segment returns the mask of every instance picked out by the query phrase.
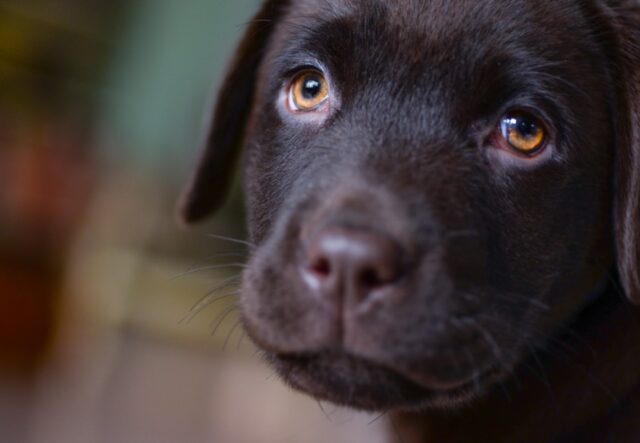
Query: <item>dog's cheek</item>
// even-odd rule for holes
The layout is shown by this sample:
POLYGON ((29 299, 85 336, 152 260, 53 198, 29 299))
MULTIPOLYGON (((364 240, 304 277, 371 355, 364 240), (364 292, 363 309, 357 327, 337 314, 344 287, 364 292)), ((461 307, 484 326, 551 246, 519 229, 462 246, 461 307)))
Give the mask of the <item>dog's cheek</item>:
POLYGON ((494 210, 494 224, 503 228, 492 230, 493 263, 499 263, 500 274, 494 277, 522 300, 523 307, 527 307, 526 318, 522 321, 530 327, 532 337, 546 335, 576 314, 587 301, 586 297, 606 274, 610 260, 606 239, 608 213, 606 201, 607 188, 603 183, 602 173, 573 162, 565 169, 561 166, 555 166, 512 179, 508 187, 502 188, 504 206, 494 210))
POLYGON ((269 146, 269 141, 253 140, 248 141, 243 176, 247 223, 250 239, 256 244, 261 244, 267 237, 269 231, 283 200, 283 194, 280 190, 282 179, 273 166, 266 167, 273 164, 268 152, 263 152, 263 146, 269 146))
POLYGON ((276 122, 267 118, 265 123, 258 128, 255 136, 250 135, 248 140, 244 171, 244 182, 249 233, 253 242, 260 245, 277 228, 276 223, 287 218, 283 212, 292 210, 298 201, 302 200, 304 194, 315 182, 309 171, 314 162, 313 152, 308 146, 308 136, 296 133, 276 122))

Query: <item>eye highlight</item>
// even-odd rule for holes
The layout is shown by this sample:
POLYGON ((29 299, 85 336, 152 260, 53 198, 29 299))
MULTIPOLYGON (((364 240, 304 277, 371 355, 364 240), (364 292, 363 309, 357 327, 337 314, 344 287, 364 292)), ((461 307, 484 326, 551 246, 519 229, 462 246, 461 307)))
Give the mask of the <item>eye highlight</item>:
POLYGON ((543 150, 546 144, 547 138, 547 131, 541 120, 529 113, 520 111, 515 111, 509 113, 502 117, 500 124, 500 134, 503 140, 510 149, 526 156, 534 156, 543 150))
POLYGON ((301 112, 311 112, 318 111, 327 100, 329 96, 329 88, 327 80, 321 72, 309 69, 301 72, 295 76, 290 84, 288 94, 288 106, 292 111, 301 112))

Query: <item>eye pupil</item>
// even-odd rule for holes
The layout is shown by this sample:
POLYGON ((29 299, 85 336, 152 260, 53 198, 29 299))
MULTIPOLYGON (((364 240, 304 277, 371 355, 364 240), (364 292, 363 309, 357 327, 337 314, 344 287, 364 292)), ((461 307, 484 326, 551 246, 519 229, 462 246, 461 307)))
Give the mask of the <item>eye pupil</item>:
POLYGON ((539 129, 537 125, 534 121, 525 119, 526 118, 520 118, 516 123, 517 130, 523 137, 527 138, 531 138, 535 137, 538 133, 539 129))
POLYGON ((312 100, 318 96, 321 91, 322 87, 321 81, 318 77, 313 75, 309 75, 302 83, 301 93, 302 97, 306 100, 312 100))

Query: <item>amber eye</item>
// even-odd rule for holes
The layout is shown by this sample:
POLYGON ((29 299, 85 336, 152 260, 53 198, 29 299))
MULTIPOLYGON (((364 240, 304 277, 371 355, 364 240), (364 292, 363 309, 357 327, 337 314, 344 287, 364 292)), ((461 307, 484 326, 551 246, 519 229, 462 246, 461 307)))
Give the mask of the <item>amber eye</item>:
POLYGON ((542 122, 537 118, 525 112, 514 112, 506 115, 502 118, 500 126, 501 134, 508 146, 519 153, 531 156, 534 155, 543 149, 546 142, 547 136, 546 130, 542 122))
POLYGON ((295 111, 308 112, 317 110, 327 99, 329 94, 329 89, 328 84, 325 78, 320 72, 313 70, 306 70, 294 77, 289 89, 289 105, 291 109, 295 111))

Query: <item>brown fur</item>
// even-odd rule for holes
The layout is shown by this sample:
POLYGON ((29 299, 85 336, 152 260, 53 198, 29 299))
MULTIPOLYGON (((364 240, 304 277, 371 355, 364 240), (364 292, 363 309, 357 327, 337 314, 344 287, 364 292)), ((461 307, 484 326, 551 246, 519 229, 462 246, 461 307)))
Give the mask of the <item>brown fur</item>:
POLYGON ((244 274, 241 304, 245 328, 286 383, 313 396, 362 409, 387 411, 404 442, 640 442, 640 319, 634 303, 640 302, 640 5, 635 1, 599 0, 494 0, 483 2, 472 0, 329 0, 268 0, 249 27, 221 89, 198 167, 182 201, 181 214, 186 223, 202 219, 221 205, 242 140, 245 148, 244 174, 250 237, 257 247, 244 274), (358 237, 400 253, 398 278, 371 297, 354 297, 350 288, 314 290, 301 277, 311 245, 327 226, 350 241, 358 237), (490 136, 501 113, 511 109, 535 109, 548 124, 551 143, 541 161, 526 161, 497 151, 490 136), (281 91, 294 73, 311 65, 326 74, 334 90, 329 115, 321 124, 304 123, 281 108, 281 91))

